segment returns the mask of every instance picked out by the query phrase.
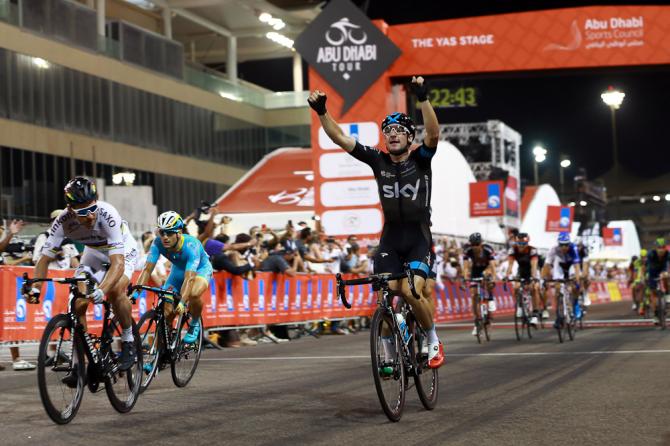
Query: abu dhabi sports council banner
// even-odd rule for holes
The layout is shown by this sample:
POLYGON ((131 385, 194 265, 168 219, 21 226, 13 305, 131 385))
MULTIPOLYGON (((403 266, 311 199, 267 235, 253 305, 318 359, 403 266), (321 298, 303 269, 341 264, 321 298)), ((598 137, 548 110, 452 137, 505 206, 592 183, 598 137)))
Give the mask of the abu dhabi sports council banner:
POLYGON ((547 206, 547 212, 545 230, 548 232, 571 232, 574 213, 573 207, 569 206, 547 206))
POLYGON ((605 246, 623 246, 623 236, 621 228, 616 228, 604 227, 603 230, 603 242, 605 246))
POLYGON ((594 6, 587 7, 527 12, 391 26, 387 36, 402 50, 402 55, 390 69, 390 76, 410 76, 420 72, 424 74, 441 74, 487 72, 608 66, 662 64, 670 63, 670 41, 667 37, 670 20, 670 8, 663 6, 594 6))
POLYGON ((504 183, 501 181, 482 181, 478 182, 473 182, 469 184, 469 189, 470 217, 502 217, 504 214, 504 208, 502 195, 504 188, 504 183))

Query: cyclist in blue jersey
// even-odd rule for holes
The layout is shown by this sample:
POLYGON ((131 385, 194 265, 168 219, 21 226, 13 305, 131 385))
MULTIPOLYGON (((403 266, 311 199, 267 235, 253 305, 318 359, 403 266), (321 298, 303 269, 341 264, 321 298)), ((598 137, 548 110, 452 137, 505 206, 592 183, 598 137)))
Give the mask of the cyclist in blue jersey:
POLYGON ((166 211, 159 216, 157 228, 159 236, 153 242, 143 270, 136 285, 144 285, 149 279, 157 261, 161 255, 167 258, 172 264, 169 276, 163 287, 167 289, 180 290, 181 300, 174 309, 172 299, 166 298, 164 308, 166 320, 171 324, 176 314, 183 314, 188 303, 193 320, 182 342, 189 344, 197 341, 201 328, 201 314, 203 306, 200 296, 208 289, 213 270, 206 252, 198 239, 183 232, 185 225, 180 215, 173 211, 166 211))
MULTIPOLYGON (((374 257, 374 273, 399 273, 403 271, 403 266, 406 262, 414 272, 414 289, 421 293, 430 273, 430 254, 432 239, 430 226, 432 174, 431 163, 436 151, 439 135, 439 124, 434 110, 427 98, 427 90, 423 77, 413 77, 410 86, 420 104, 425 130, 424 142, 410 151, 414 139, 416 128, 412 119, 404 113, 396 112, 386 116, 381 125, 387 152, 361 144, 354 137, 346 135, 326 109, 326 94, 318 90, 313 91, 307 101, 317 114, 325 132, 331 140, 355 158, 371 167, 376 180, 385 221, 379 246, 374 257)), ((412 295, 406 278, 401 284, 391 282, 391 289, 401 289, 428 338, 429 367, 438 369, 444 362, 443 347, 439 340, 434 327, 434 307, 428 299, 415 299, 412 295)), ((391 356, 390 331, 384 346, 387 356, 391 356)))
MULTIPOLYGON (((569 233, 561 232, 558 237, 558 245, 552 248, 549 253, 543 266, 542 273, 543 278, 556 280, 565 279, 575 279, 570 285, 569 291, 573 299, 578 294, 581 277, 580 258, 577 246, 571 242, 569 233)), ((558 312, 558 297, 560 289, 560 284, 556 283, 554 296, 554 300, 557 316, 554 327, 558 329, 561 325, 561 316, 558 312)), ((579 317, 580 308, 576 305, 575 312, 577 317, 579 317)))

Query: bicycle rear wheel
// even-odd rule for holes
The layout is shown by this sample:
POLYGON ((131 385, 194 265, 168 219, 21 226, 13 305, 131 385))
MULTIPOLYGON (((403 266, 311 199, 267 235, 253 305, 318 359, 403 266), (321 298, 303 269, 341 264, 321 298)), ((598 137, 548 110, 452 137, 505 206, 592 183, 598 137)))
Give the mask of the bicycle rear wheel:
POLYGON ((82 401, 85 384, 85 365, 84 352, 79 336, 74 333, 70 317, 66 314, 59 314, 50 320, 45 329, 39 346, 37 371, 40 396, 45 410, 50 418, 57 424, 67 424, 75 417, 82 401), (73 379, 69 385, 62 381, 66 376, 73 379))
POLYGON ((111 405, 120 413, 127 413, 133 408, 137 401, 139 395, 143 377, 142 346, 137 326, 133 320, 132 328, 137 356, 135 363, 127 370, 121 371, 119 362, 122 344, 121 339, 122 329, 116 315, 110 322, 101 340, 101 351, 103 359, 107 355, 111 369, 104 374, 105 389, 111 405))
POLYGON ((520 302, 519 295, 516 299, 514 318, 514 324, 516 339, 518 341, 522 340, 523 332, 523 319, 524 321, 523 314, 519 317, 519 312, 522 308, 520 302))
POLYGON ((395 327, 390 315, 382 308, 378 308, 375 312, 370 325, 371 335, 370 340, 372 369, 376 392, 383 410, 389 420, 396 422, 401 418, 405 400, 405 384, 406 380, 404 362, 401 352, 402 348, 400 334, 395 327), (391 346, 389 354, 391 358, 387 361, 384 348, 382 330, 384 326, 390 335, 391 346), (383 374, 383 369, 392 368, 392 375, 383 374))
POLYGON ((163 350, 162 334, 158 322, 156 315, 156 311, 152 309, 144 313, 138 324, 138 328, 143 358, 143 376, 140 389, 140 393, 144 392, 149 386, 151 382, 157 374, 160 357, 163 350))
POLYGON ((177 330, 175 343, 176 344, 172 354, 171 367, 171 371, 174 384, 179 387, 185 387, 190 381, 194 375, 201 355, 203 340, 203 328, 201 324, 197 339, 191 344, 185 344, 182 340, 193 323, 193 319, 189 312, 180 316, 177 321, 177 330))
POLYGON ((409 313, 407 321, 409 331, 412 335, 412 339, 410 345, 410 356, 414 362, 413 367, 413 376, 418 395, 421 402, 425 409, 429 410, 433 410, 437 404, 439 386, 438 369, 432 369, 428 367, 428 352, 423 351, 424 342, 427 344, 426 336, 413 315, 409 313))
POLYGON ((486 314, 483 319, 483 329, 485 336, 486 341, 490 341, 491 339, 490 332, 491 324, 488 313, 486 314))

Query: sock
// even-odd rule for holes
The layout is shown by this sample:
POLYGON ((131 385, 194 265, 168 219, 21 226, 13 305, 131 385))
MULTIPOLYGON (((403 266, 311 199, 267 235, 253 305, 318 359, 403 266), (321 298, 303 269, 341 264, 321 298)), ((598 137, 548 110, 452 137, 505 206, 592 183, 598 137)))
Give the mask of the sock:
POLYGON ((122 333, 121 338, 122 342, 133 342, 134 338, 132 331, 132 326, 128 328, 122 329, 122 333))
POLYGON ((391 337, 382 337, 382 343, 384 351, 384 357, 385 361, 390 361, 394 358, 395 354, 393 342, 391 337))
POLYGON ((435 325, 433 323, 433 326, 428 330, 426 332, 428 339, 429 344, 439 343, 439 339, 436 333, 435 325))

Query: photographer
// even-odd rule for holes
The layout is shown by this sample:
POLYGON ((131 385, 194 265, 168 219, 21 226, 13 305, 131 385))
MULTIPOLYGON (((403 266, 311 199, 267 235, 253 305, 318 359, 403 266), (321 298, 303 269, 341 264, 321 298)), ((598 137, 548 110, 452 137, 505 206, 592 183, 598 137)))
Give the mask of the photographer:
MULTIPOLYGON (((21 220, 12 220, 5 231, 4 227, 0 228, 3 232, 0 236, 0 264, 3 264, 2 254, 9 251, 14 252, 26 252, 25 246, 22 244, 10 244, 11 239, 20 232, 26 224, 21 220)), ((19 350, 19 346, 10 346, 10 351, 12 359, 12 367, 14 371, 27 370, 32 370, 37 367, 33 364, 20 358, 19 350)), ((8 260, 4 262, 4 263, 9 265, 19 263, 15 259, 8 260)), ((18 261, 30 260, 31 256, 26 254, 18 261)), ((0 365, 0 371, 5 370, 4 366, 0 365)))

